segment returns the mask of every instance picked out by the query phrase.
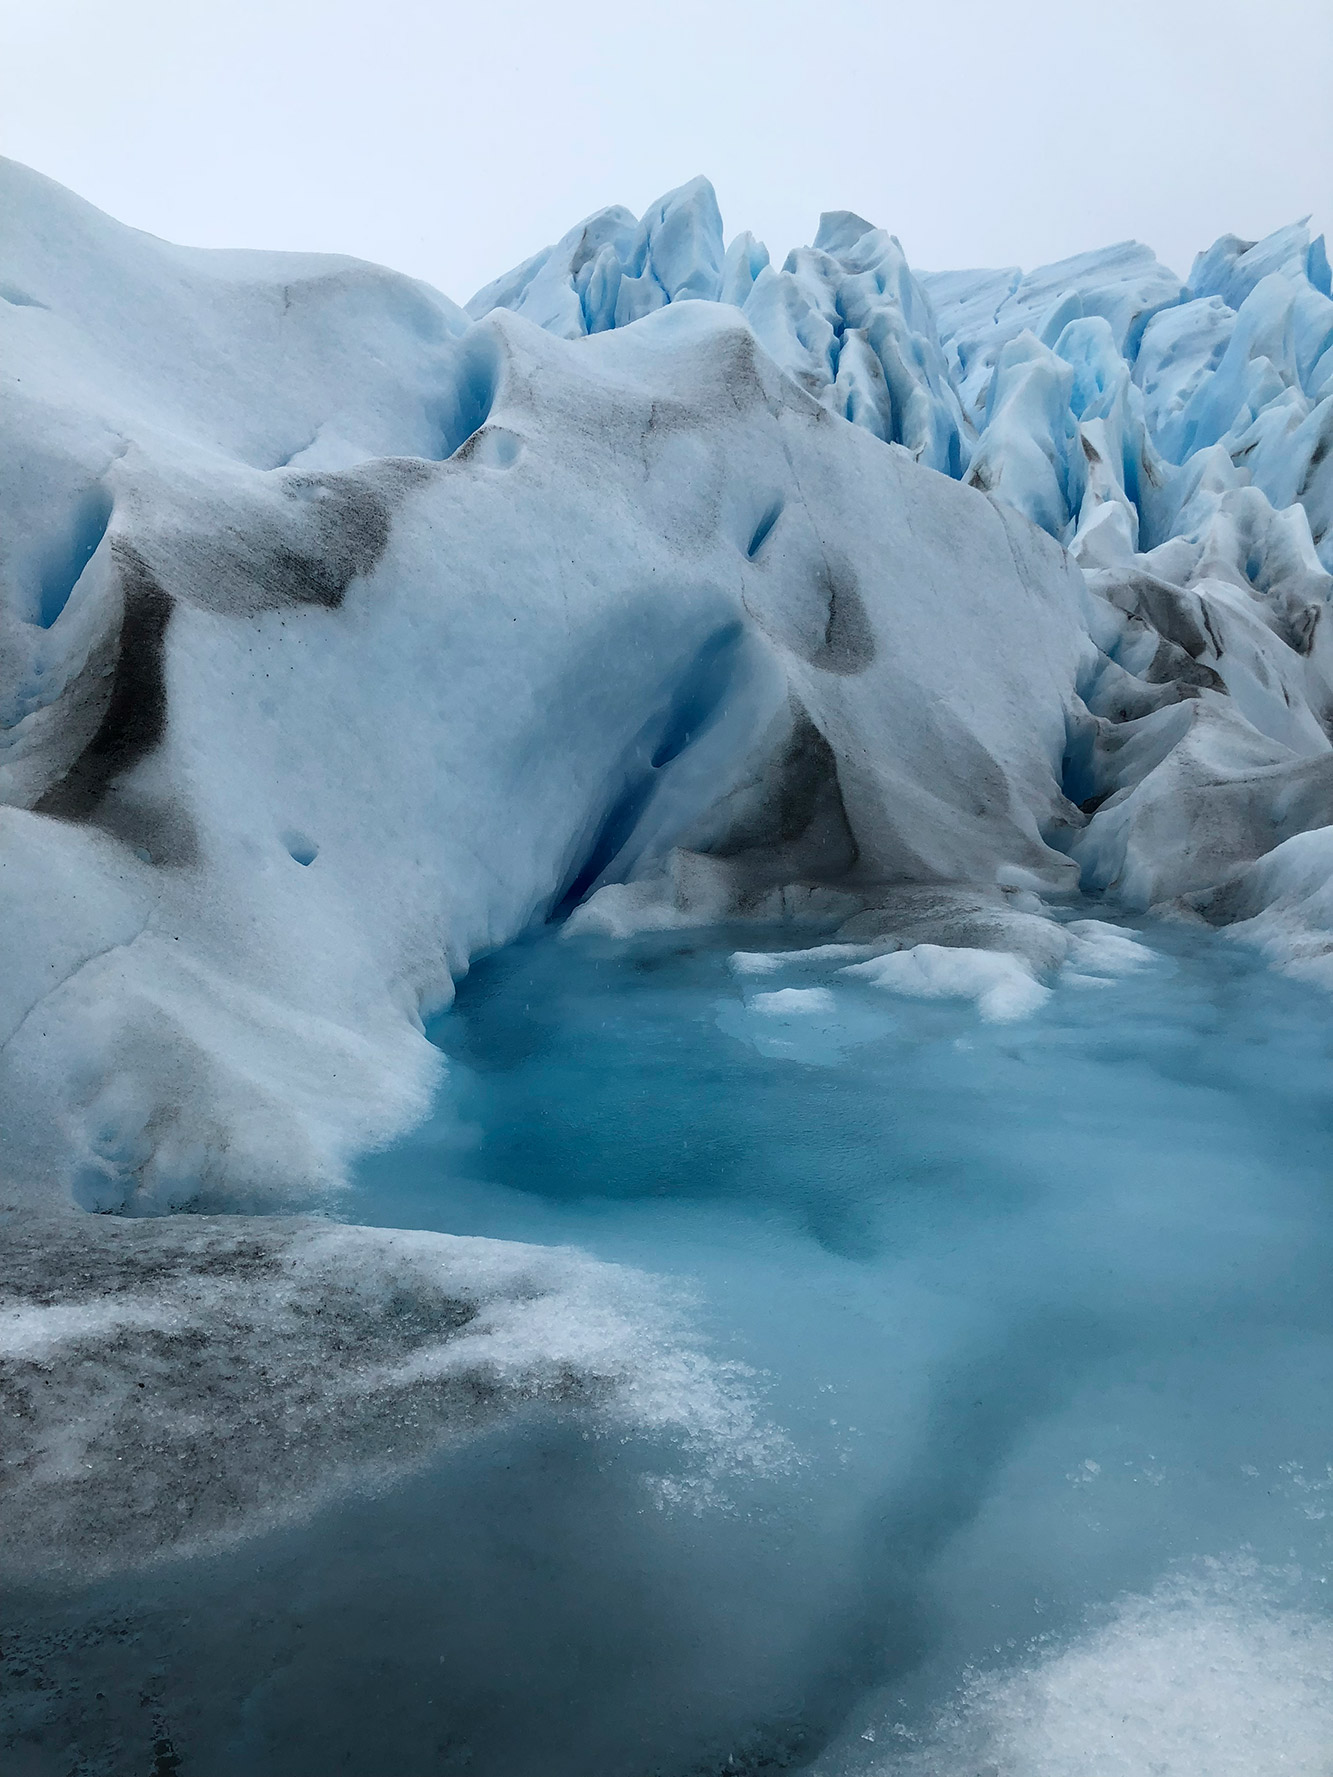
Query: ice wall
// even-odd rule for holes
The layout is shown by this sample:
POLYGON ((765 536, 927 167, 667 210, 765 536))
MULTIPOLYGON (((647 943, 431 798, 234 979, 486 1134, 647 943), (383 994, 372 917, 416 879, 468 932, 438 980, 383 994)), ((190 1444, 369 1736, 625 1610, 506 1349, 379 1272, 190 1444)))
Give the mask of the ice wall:
POLYGON ((421 1027, 475 955, 556 914, 608 930, 753 917, 802 919, 856 942, 1012 952, 1034 978, 1057 961, 1041 899, 1090 885, 1133 907, 1169 902, 1222 922, 1243 917, 1279 962, 1322 967, 1321 833, 1333 820, 1326 520, 1333 310, 1322 248, 1293 227, 1256 246, 1224 239, 1180 282, 1133 244, 1033 272, 913 275, 893 238, 840 211, 778 270, 749 235, 725 244, 712 187, 698 179, 635 217, 607 209, 460 308, 408 278, 334 257, 190 252, 126 230, 35 174, 4 170, 5 548, 0 573, 0 919, 21 937, 0 988, 5 1200, 127 1213, 300 1204, 341 1179, 347 1158, 421 1114, 439 1067, 421 1027))

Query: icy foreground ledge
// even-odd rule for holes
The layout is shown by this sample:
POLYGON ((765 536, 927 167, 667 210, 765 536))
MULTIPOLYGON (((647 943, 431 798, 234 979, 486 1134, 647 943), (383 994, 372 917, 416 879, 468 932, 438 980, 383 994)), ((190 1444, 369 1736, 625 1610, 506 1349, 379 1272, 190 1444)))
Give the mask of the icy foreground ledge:
POLYGON ((504 1417, 542 1403, 577 1412, 592 1431, 671 1437, 691 1449, 696 1477, 779 1459, 778 1443, 758 1427, 738 1378, 709 1364, 683 1340, 677 1310, 646 1276, 569 1251, 442 1235, 347 1227, 300 1219, 190 1216, 131 1221, 26 1219, 4 1231, 5 1261, 0 1293, 0 1389, 7 1403, 5 1454, 0 1473, 0 1569, 9 1579, 59 1570, 71 1579, 125 1568, 154 1556, 192 1552, 303 1517, 353 1491, 373 1488, 504 1417))

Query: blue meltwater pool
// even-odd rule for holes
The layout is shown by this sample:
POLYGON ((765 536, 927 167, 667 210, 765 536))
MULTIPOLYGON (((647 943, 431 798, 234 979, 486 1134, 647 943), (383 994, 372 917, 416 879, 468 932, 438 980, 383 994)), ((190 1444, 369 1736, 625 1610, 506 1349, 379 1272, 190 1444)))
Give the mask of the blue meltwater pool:
POLYGON ((488 1597, 477 1678, 442 1673, 470 1770, 502 1772, 905 1771, 942 1777, 1315 1772, 1333 1769, 1333 1067, 1333 1018, 1322 994, 1271 972, 1235 941, 1178 925, 1092 925, 1049 996, 1029 1009, 884 985, 860 953, 748 930, 655 934, 620 943, 542 935, 479 963, 431 1034, 449 1061, 436 1114, 405 1142, 362 1163, 349 1218, 578 1247, 674 1280, 714 1356, 749 1394, 755 1413, 736 1462, 646 1488, 641 1451, 586 1443, 549 1470, 474 1472, 472 1498, 486 1502, 465 1588, 488 1597), (542 1497, 506 1522, 490 1501, 542 1497))
POLYGON ((336 1213, 351 1221, 581 1249, 599 1263, 553 1336, 562 1355, 627 1346, 628 1411, 599 1419, 584 1396, 549 1390, 417 1462, 265 1531, 11 1608, 4 1641, 8 1720, 47 1722, 31 1777, 148 1777, 200 1777, 752 1777, 786 1771, 845 1777, 1321 1777, 1333 1769, 1333 1075, 1330 1003, 1230 939, 1183 925, 1113 926, 1070 910, 1071 958, 1047 985, 990 952, 873 954, 752 928, 651 934, 620 942, 546 932, 479 962, 431 1033, 445 1060, 433 1116, 405 1140, 363 1161, 336 1213), (101 1722, 99 1764, 75 1746, 86 1720, 101 1722))

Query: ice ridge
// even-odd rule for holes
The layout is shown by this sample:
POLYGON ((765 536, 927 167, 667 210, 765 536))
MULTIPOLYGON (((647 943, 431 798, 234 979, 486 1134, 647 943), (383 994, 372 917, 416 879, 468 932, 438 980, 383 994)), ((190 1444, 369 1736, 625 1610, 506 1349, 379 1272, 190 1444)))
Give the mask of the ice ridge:
POLYGON ((892 978, 950 976, 929 946, 1010 953, 1034 984, 1063 963, 1042 898, 1090 885, 1131 909, 1167 903, 1246 930, 1283 965, 1331 976, 1327 879, 1333 818, 1333 660, 1326 611, 1333 311, 1325 251, 1299 223, 1255 244, 1224 237, 1180 281, 1133 242, 1036 270, 914 275, 896 239, 841 210, 778 268, 749 234, 727 243, 712 186, 697 178, 647 210, 602 210, 460 308, 412 279, 337 257, 189 251, 134 233, 25 168, 4 168, 5 451, 0 454, 0 898, 6 930, 24 933, 0 989, 6 1200, 114 1211, 301 1206, 360 1150, 422 1114, 441 1066, 421 1027, 475 955, 547 917, 611 932, 740 918, 801 920, 845 942, 926 948, 892 978))
POLYGON ((1178 537, 1196 538, 1231 490, 1254 487, 1275 510, 1301 505, 1323 566, 1333 569, 1333 310, 1325 245, 1298 222, 1255 244, 1227 235, 1197 257, 1187 283, 1159 263, 1148 248, 1131 241, 1034 270, 912 273, 897 239, 849 211, 824 213, 813 246, 794 249, 778 269, 762 245, 743 233, 726 247, 714 189, 701 177, 660 199, 639 222, 623 208, 603 210, 471 300, 466 311, 475 319, 503 306, 570 340, 629 323, 674 300, 721 301, 740 308, 767 352, 831 411, 910 451, 918 461, 1003 498, 1093 566, 1105 566, 1178 537), (1192 459, 1209 450, 1209 498, 1200 504, 1192 459))

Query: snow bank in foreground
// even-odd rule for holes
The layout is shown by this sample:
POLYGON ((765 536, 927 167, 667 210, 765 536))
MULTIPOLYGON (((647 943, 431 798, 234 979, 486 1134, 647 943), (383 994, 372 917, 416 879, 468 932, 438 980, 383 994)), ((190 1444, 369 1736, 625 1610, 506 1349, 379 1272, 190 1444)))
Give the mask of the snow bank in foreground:
POLYGON ((1220 1567, 1211 1574, 1168 1580, 1147 1596, 1127 1598, 1104 1625, 1074 1643, 1040 1654, 1033 1664, 998 1676, 976 1678, 942 1722, 932 1744, 884 1771, 950 1777, 983 1772, 998 1777, 1246 1777, 1325 1777, 1333 1738, 1333 1625, 1291 1606, 1244 1569, 1220 1567))
POLYGON ((687 1339, 677 1305, 648 1276, 564 1249, 271 1218, 163 1218, 141 1221, 27 1219, 6 1229, 4 1278, 0 1288, 0 1388, 10 1408, 0 1483, 0 1565, 7 1574, 100 1572, 289 1522, 346 1493, 386 1482, 442 1446, 538 1403, 576 1411, 594 1431, 669 1437, 687 1456, 687 1474, 669 1483, 675 1498, 706 1491, 730 1470, 766 1468, 785 1459, 781 1440, 761 1424, 739 1370, 711 1364, 687 1339))

